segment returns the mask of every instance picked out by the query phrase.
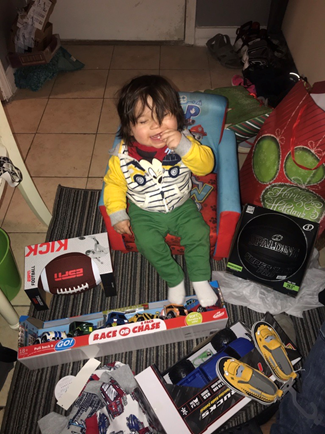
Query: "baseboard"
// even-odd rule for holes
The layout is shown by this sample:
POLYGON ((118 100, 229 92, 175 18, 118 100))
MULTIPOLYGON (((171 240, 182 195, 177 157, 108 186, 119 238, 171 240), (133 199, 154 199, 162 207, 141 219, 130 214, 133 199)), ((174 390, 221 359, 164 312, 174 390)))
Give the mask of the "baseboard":
POLYGON ((7 101, 14 95, 17 90, 15 83, 14 73, 14 69, 9 65, 6 70, 4 70, 2 62, 0 60, 0 87, 3 100, 7 101))
POLYGON ((232 26, 228 27, 196 27, 195 32, 195 41, 194 45, 197 46, 205 46, 206 42, 211 38, 217 34, 219 33, 228 35, 232 44, 234 43, 236 36, 236 31, 238 27, 239 26, 232 26))
POLYGON ((122 45, 126 43, 129 45, 175 45, 186 45, 205 46, 207 40, 219 33, 228 35, 232 44, 235 42, 237 26, 223 27, 196 27, 193 31, 193 35, 192 32, 190 24, 186 33, 185 41, 136 41, 114 40, 106 41, 108 40, 66 40, 62 39, 61 44, 78 45, 122 45))

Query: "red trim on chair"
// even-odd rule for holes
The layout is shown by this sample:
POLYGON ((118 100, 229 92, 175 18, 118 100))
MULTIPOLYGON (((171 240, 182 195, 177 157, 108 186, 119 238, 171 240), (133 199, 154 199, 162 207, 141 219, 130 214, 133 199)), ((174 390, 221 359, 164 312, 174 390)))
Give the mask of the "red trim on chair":
POLYGON ((120 251, 124 253, 128 253, 128 251, 126 248, 122 235, 118 234, 114 229, 111 224, 110 218, 107 214, 106 209, 104 205, 100 205, 99 208, 105 223, 106 228, 108 235, 110 246, 113 250, 115 250, 120 251))
POLYGON ((238 221, 240 216, 240 213, 232 211, 225 211, 220 214, 220 218, 218 236, 216 247, 214 252, 213 259, 218 260, 224 258, 228 258, 230 251, 231 244, 232 242, 236 227, 238 221))

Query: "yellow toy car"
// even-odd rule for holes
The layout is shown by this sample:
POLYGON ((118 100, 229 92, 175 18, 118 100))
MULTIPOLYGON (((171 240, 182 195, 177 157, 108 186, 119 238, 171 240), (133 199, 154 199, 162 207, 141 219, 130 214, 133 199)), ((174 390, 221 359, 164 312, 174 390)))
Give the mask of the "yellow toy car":
POLYGON ((159 316, 154 314, 144 312, 136 314, 127 320, 131 323, 134 322, 139 322, 152 319, 159 318, 159 316))

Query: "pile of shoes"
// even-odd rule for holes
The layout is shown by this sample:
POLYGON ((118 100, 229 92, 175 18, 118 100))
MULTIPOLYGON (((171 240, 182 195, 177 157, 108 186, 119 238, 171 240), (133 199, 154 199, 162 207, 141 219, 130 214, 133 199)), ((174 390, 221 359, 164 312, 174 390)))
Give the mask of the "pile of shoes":
POLYGON ((225 67, 236 69, 242 69, 243 78, 245 82, 255 85, 256 93, 257 98, 262 97, 271 107, 275 107, 291 89, 296 82, 301 78, 298 73, 285 40, 281 35, 276 39, 269 37, 266 29, 261 29, 258 22, 248 21, 237 29, 235 43, 231 44, 229 36, 227 35, 218 34, 206 42, 207 47, 211 55, 225 67))
POLYGON ((243 71, 251 65, 256 65, 263 68, 271 66, 277 66, 279 63, 279 58, 283 56, 281 49, 269 38, 266 29, 260 29, 260 23, 250 21, 238 28, 236 32, 236 37, 234 45, 234 49, 238 56, 240 57, 243 64, 243 71))
POLYGON ((232 68, 236 69, 241 68, 244 70, 251 65, 256 65, 260 67, 279 66, 281 58, 285 57, 286 53, 283 52, 283 48, 272 41, 269 37, 266 29, 261 29, 258 22, 249 21, 238 28, 236 32, 236 37, 234 45, 231 44, 230 39, 228 35, 218 34, 208 40, 206 44, 212 56, 224 66, 228 68, 232 68))

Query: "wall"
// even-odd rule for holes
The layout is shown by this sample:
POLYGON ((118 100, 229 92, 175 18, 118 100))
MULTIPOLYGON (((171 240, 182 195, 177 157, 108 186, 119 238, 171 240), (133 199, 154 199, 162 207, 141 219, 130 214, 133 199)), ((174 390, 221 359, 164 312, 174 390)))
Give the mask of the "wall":
POLYGON ((324 0, 311 0, 307 4, 305 0, 290 0, 287 8, 282 27, 283 32, 292 55, 298 70, 300 74, 306 76, 310 84, 320 81, 325 80, 325 58, 324 54, 325 38, 325 27, 324 23, 325 11, 325 4, 324 0))
POLYGON ((60 34, 62 40, 72 40, 137 41, 180 41, 184 39, 185 10, 185 0, 67 0, 58 0, 50 19, 53 24, 54 31, 60 34))
MULTIPOLYGON (((321 51, 325 44, 325 28, 324 24, 325 8, 325 0, 313 0, 309 2, 307 7, 305 0, 289 0, 283 23, 282 29, 300 74, 305 75, 311 84, 320 80, 325 80, 325 57, 321 51)), ((267 17, 271 0, 217 0, 197 0, 197 12, 196 16, 197 26, 212 26, 216 27, 227 26, 238 26, 249 20, 257 20, 263 25, 267 25, 267 17)), ((7 43, 11 25, 16 15, 16 8, 25 5, 25 0, 0 0, 0 60, 6 70, 8 64, 6 59, 7 49, 7 43)), ((57 0, 63 5, 66 0, 57 0)))
POLYGON ((0 60, 2 63, 5 70, 9 64, 6 59, 8 39, 10 35, 10 29, 13 22, 17 14, 17 8, 24 6, 26 4, 24 0, 0 0, 0 60))
POLYGON ((262 26, 266 26, 271 2, 271 0, 197 0, 196 26, 214 26, 218 27, 225 26, 240 26, 248 21, 258 21, 262 26))

